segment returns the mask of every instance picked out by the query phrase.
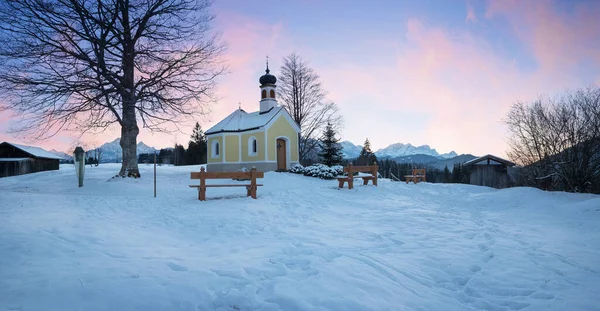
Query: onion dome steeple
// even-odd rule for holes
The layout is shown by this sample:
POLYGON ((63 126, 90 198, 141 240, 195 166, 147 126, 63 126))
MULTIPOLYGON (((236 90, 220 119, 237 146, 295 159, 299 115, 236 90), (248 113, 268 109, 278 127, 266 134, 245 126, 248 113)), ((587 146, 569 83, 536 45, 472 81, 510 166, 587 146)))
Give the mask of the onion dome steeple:
POLYGON ((270 71, 268 65, 268 58, 267 60, 266 68, 265 73, 266 71, 265 75, 261 76, 259 80, 259 81, 261 85, 270 84, 276 84, 277 79, 276 78, 275 76, 270 74, 270 71))
POLYGON ((260 108, 260 112, 265 113, 269 111, 273 108, 278 106, 276 98, 276 84, 275 86, 277 80, 275 76, 270 74, 270 71, 268 65, 268 58, 267 56, 266 70, 266 74, 260 77, 259 81, 261 85, 260 86, 261 93, 260 108))

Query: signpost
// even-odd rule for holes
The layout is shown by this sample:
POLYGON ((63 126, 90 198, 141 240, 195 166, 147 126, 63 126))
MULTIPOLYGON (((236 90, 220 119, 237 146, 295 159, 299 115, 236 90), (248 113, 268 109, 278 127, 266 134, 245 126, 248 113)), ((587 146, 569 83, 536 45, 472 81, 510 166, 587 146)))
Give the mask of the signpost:
POLYGON ((80 147, 78 145, 74 151, 74 158, 73 156, 76 173, 76 175, 78 179, 78 185, 79 187, 83 187, 83 183, 85 166, 85 154, 84 150, 80 147))

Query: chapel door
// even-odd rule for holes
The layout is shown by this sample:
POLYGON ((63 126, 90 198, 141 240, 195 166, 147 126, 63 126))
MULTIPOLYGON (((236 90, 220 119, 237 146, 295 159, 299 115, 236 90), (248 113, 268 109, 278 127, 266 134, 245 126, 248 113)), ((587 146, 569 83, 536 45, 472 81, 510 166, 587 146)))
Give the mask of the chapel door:
POLYGON ((282 139, 277 139, 276 141, 277 153, 277 169, 280 170, 287 170, 287 165, 286 153, 287 155, 286 148, 286 140, 282 139))

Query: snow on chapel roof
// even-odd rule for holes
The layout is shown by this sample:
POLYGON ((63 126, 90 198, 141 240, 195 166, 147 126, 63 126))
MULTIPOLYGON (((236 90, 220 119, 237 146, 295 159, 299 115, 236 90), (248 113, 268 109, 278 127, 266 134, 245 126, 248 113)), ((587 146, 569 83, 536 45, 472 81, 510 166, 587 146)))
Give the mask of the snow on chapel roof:
POLYGON ((242 109, 238 109, 205 132, 207 135, 225 132, 242 132, 257 129, 264 126, 284 108, 282 105, 278 107, 275 107, 266 112, 261 113, 257 111, 258 112, 247 113, 242 109))
POLYGON ((30 154, 35 157, 41 158, 54 159, 61 159, 60 157, 56 155, 41 148, 16 144, 7 142, 3 142, 2 144, 7 144, 12 146, 25 152, 30 154))

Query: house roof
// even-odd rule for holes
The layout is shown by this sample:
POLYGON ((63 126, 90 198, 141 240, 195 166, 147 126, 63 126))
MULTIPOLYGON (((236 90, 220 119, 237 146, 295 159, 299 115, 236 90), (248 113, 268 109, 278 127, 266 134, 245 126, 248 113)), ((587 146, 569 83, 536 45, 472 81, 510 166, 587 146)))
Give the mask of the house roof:
POLYGON ((41 148, 16 144, 7 142, 4 142, 0 144, 1 145, 6 144, 14 147, 15 148, 19 149, 35 157, 40 158, 52 159, 56 159, 60 160, 61 158, 59 156, 45 150, 41 148))
POLYGON ((471 165, 476 164, 483 161, 489 160, 497 162, 497 163, 512 167, 515 166, 515 163, 509 161, 490 154, 489 154, 471 160, 464 163, 463 165, 467 166, 471 165))
POLYGON ((206 135, 215 134, 225 132, 241 132, 259 129, 260 128, 266 125, 276 116, 281 112, 288 113, 283 106, 277 106, 265 112, 256 112, 248 113, 242 109, 238 109, 236 110, 228 116, 205 132, 206 135))

